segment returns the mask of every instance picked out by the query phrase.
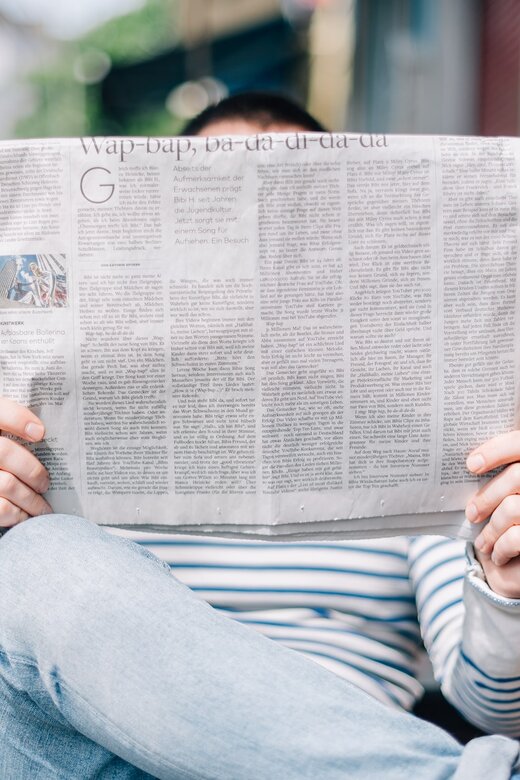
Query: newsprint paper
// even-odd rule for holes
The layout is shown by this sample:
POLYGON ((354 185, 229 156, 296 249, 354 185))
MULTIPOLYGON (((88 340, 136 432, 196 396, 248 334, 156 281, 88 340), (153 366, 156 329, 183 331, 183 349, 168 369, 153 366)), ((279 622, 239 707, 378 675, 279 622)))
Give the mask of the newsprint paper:
POLYGON ((519 281, 518 264, 520 139, 292 133, 225 138, 92 138, 3 142, 0 146, 0 330, 1 394, 30 406, 47 424, 47 438, 33 449, 49 470, 53 481, 47 498, 56 511, 82 514, 104 525, 275 538, 347 538, 422 532, 471 537, 462 510, 478 483, 464 468, 467 452, 490 437, 519 426, 519 281))

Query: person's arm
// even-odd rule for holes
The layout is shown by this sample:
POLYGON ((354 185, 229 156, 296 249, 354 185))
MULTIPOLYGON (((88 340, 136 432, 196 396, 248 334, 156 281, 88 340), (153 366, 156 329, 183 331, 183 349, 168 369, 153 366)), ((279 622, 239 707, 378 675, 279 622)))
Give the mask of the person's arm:
POLYGON ((491 516, 490 521, 476 540, 477 559, 470 544, 467 549, 467 569, 464 584, 462 580, 462 548, 458 542, 423 537, 412 541, 410 549, 410 571, 417 598, 418 610, 424 641, 433 663, 435 673, 446 696, 467 719, 485 731, 503 733, 517 738, 520 733, 520 494, 520 431, 490 439, 468 457, 468 469, 481 475, 500 465, 510 464, 478 491, 468 504, 467 514, 470 521, 479 523, 491 516))
POLYGON ((424 643, 432 662, 434 673, 445 696, 467 720, 487 733, 501 733, 516 738, 520 734, 520 600, 511 600, 493 592, 485 581, 482 568, 473 555, 472 546, 468 545, 468 558, 466 562, 464 542, 436 537, 418 537, 410 543, 410 574, 416 595, 418 614, 424 643))
MULTIPOLYGON (((52 509, 43 496, 49 486, 49 476, 41 462, 27 449, 19 443, 5 436, 0 436, 0 532, 33 516, 51 513, 52 509)), ((12 434, 29 442, 35 442, 43 439, 45 432, 44 426, 40 419, 29 410, 17 403, 0 397, 0 430, 5 433, 12 434)))

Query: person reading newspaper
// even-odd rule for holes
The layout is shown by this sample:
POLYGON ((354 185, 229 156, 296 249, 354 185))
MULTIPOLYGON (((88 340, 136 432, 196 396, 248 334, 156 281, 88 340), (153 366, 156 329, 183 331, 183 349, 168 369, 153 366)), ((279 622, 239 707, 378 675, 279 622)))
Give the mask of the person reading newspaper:
MULTIPOLYGON (((0 525, 11 530, 0 540, 0 688, 0 777, 135 778, 400 778, 409 773, 416 777, 520 777, 518 758, 520 663, 518 656, 520 593, 519 539, 520 431, 486 441, 468 457, 468 469, 479 474, 507 466, 475 494, 466 511, 472 523, 491 518, 476 542, 478 561, 472 555, 465 575, 462 543, 442 538, 396 539, 342 543, 269 543, 141 535, 139 546, 79 518, 54 515, 44 496, 50 480, 44 467, 28 450, 7 436, 0 439, 0 525), (411 707, 422 690, 414 675, 421 633, 446 696, 479 728, 502 735, 475 739, 464 748, 439 729, 400 711, 411 707)), ((251 95, 228 99, 196 119, 186 132, 217 135, 320 129, 314 119, 284 99, 251 95)), ((0 401, 0 429, 30 442, 44 439, 44 424, 32 412, 5 398, 0 401)))

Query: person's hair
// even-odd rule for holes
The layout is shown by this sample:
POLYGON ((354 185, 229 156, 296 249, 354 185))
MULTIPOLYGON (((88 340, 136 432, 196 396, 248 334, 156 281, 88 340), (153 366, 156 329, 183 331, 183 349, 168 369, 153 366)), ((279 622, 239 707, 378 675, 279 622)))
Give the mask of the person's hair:
POLYGON ((206 127, 215 122, 239 119, 254 122, 264 129, 273 124, 288 124, 300 126, 305 130, 313 132, 324 132, 325 128, 308 112, 291 99, 278 93, 258 92, 250 91, 236 94, 223 99, 216 104, 208 107, 188 122, 182 131, 182 135, 197 135, 206 127))

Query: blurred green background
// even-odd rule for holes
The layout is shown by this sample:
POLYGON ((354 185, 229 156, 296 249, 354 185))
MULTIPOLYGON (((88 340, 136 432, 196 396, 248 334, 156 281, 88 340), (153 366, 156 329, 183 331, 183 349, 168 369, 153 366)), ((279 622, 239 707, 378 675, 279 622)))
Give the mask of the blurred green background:
POLYGON ((65 5, 52 0, 0 0, 0 138, 111 134, 169 135, 178 132, 188 118, 224 95, 246 89, 273 89, 299 98, 327 127, 375 132, 519 134, 520 0, 71 0, 65 5))

